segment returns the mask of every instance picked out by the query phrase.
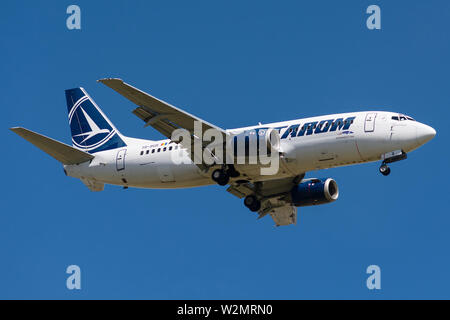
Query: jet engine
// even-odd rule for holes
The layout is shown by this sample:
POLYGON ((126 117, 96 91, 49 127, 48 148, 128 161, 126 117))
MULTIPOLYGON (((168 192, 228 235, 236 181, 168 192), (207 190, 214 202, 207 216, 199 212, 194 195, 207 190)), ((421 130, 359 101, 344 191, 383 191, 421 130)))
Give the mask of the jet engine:
POLYGON ((339 193, 339 189, 336 181, 330 178, 322 179, 315 178, 311 179, 304 180, 296 186, 291 190, 291 200, 293 205, 298 207, 316 205, 328 203, 332 202, 338 199, 339 193))

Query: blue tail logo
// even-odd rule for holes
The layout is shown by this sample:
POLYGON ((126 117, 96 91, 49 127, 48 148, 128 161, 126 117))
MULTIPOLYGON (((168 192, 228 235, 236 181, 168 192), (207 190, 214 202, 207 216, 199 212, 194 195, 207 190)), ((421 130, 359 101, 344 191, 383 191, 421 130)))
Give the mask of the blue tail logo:
POLYGON ((92 153, 118 148, 126 146, 117 130, 114 126, 95 103, 83 88, 73 88, 65 91, 68 109, 69 124, 71 129, 72 139, 73 145, 79 149, 92 153))

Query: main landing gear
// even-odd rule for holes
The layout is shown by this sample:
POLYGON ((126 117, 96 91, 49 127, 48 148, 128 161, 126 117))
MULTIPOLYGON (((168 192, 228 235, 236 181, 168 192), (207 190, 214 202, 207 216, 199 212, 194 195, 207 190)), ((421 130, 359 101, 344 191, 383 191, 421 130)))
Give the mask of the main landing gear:
POLYGON ((229 165, 226 167, 221 168, 223 169, 217 169, 212 172, 212 179, 221 186, 225 186, 229 183, 230 177, 233 178, 238 177, 240 174, 234 167, 233 165, 229 165))
POLYGON ((212 179, 221 186, 223 186, 227 185, 230 179, 230 177, 226 171, 222 169, 217 169, 213 171, 212 175, 212 179))
POLYGON ((261 207, 261 203, 257 198, 255 195, 249 195, 245 197, 244 201, 244 205, 248 208, 253 212, 254 212, 258 211, 261 207))

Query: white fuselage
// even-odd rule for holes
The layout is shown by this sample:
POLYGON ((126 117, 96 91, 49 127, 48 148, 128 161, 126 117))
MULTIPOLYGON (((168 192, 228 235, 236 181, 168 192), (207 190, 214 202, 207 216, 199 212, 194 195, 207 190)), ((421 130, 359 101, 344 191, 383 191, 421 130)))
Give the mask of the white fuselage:
MULTIPOLYGON (((280 128, 282 160, 277 175, 261 176, 258 165, 235 165, 237 171, 245 172, 245 176, 237 178, 253 181, 260 181, 300 175, 308 171, 348 165, 381 160, 384 154, 397 150, 407 153, 417 148, 429 140, 434 130, 426 125, 405 117, 401 121, 392 119, 402 116, 396 113, 380 111, 369 111, 329 115, 228 130, 232 134, 259 128, 280 128), (354 118, 348 129, 330 130, 334 120, 354 118), (316 127, 302 130, 302 125, 317 122, 316 127), (328 128, 326 122, 317 130, 317 125, 329 119, 328 128), (286 134, 290 129, 293 134, 286 134)), ((184 188, 215 184, 211 177, 211 173, 202 171, 190 159, 186 151, 184 164, 175 164, 172 160, 171 152, 179 152, 180 146, 167 140, 152 141, 124 137, 127 147, 96 153, 93 161, 75 165, 66 165, 65 169, 68 175, 109 184, 143 188, 184 188)))

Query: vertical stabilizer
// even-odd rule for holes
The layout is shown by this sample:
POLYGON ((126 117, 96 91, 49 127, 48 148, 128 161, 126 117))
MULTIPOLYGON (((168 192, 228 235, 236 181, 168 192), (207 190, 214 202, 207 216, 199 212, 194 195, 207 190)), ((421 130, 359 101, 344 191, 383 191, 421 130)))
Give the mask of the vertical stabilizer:
POLYGON ((89 153, 92 153, 119 148, 126 146, 119 132, 88 94, 83 88, 74 88, 65 91, 67 103, 69 124, 71 129, 72 141, 74 147, 89 153))

